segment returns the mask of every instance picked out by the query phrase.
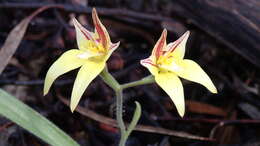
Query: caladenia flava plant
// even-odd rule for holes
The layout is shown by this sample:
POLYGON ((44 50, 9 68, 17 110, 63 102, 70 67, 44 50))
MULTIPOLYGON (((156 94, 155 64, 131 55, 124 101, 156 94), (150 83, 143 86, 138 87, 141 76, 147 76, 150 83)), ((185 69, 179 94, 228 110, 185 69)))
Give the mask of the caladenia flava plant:
POLYGON ((188 59, 184 59, 186 43, 188 39, 190 32, 188 31, 184 34, 177 40, 167 45, 166 40, 167 35, 167 31, 168 30, 164 29, 161 36, 153 49, 150 57, 141 61, 141 64, 147 68, 155 78, 155 82, 168 94, 174 103, 180 116, 183 117, 185 112, 184 93, 182 84, 179 78, 180 77, 191 81, 196 82, 204 86, 213 93, 218 93, 216 88, 209 77, 197 63, 193 61, 188 59))
POLYGON ((99 75, 103 80, 106 83, 115 91, 116 99, 116 118, 118 126, 120 130, 120 138, 119 145, 124 146, 128 137, 137 124, 138 121, 141 115, 141 105, 136 101, 136 108, 131 122, 130 122, 127 127, 123 120, 123 90, 127 88, 134 87, 140 85, 148 84, 156 82, 160 86, 167 92, 174 102, 180 115, 183 116, 185 110, 184 101, 183 88, 178 76, 197 82, 207 87, 211 92, 216 93, 217 91, 210 79, 202 69, 194 61, 183 59, 187 39, 189 35, 189 32, 185 33, 181 38, 174 42, 169 44, 166 47, 166 30, 164 30, 160 39, 156 44, 150 57, 141 61, 141 64, 148 68, 152 75, 147 76, 140 80, 123 84, 119 84, 115 78, 111 75, 106 67, 106 62, 111 55, 113 51, 119 47, 119 43, 111 43, 109 35, 106 29, 99 19, 99 18, 95 9, 93 9, 92 16, 95 28, 95 32, 91 32, 87 30, 74 18, 73 21, 75 27, 78 49, 71 49, 62 54, 60 58, 53 63, 47 73, 44 85, 44 96, 49 92, 51 86, 56 79, 63 74, 75 69, 80 68, 73 86, 71 97, 70 108, 72 112, 75 110, 84 92, 92 80, 99 75))
POLYGON ((111 55, 114 50, 117 49, 120 43, 111 43, 109 35, 106 29, 99 19, 99 18, 94 7, 92 13, 93 22, 95 27, 95 31, 91 32, 86 29, 74 18, 73 21, 74 26, 75 26, 78 49, 73 49, 69 50, 64 53, 52 64, 47 73, 44 84, 44 96, 48 93, 53 82, 60 76, 70 71, 75 69, 80 68, 73 86, 71 97, 70 108, 73 113, 78 104, 84 92, 90 83, 93 79, 100 75, 103 80, 115 91, 116 95, 116 107, 117 105, 116 114, 117 120, 121 135, 119 145, 124 146, 127 139, 130 134, 136 125, 140 117, 141 113, 141 108, 140 104, 136 101, 136 109, 132 120, 126 129, 126 127, 123 121, 122 111, 123 103, 123 94, 122 96, 123 89, 139 85, 151 83, 154 81, 150 75, 142 80, 120 85, 113 77, 108 71, 106 67, 106 62, 111 55))

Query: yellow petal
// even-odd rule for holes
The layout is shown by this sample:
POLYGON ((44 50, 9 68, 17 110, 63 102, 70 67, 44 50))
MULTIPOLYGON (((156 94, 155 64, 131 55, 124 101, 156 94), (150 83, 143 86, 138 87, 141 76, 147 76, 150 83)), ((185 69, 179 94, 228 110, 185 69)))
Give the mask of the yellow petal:
POLYGON ((77 68, 83 65, 84 62, 85 61, 77 57, 79 55, 84 52, 81 51, 76 49, 72 49, 72 50, 67 51, 63 54, 62 55, 59 59, 55 61, 49 69, 46 76, 44 86, 44 94, 45 96, 48 92, 51 86, 55 80, 56 79, 61 75, 67 72, 77 68))
POLYGON ((184 94, 183 87, 181 82, 177 75, 171 72, 162 72, 155 76, 155 80, 158 85, 168 94, 174 103, 180 116, 183 117, 185 112, 184 94))
POLYGON ((217 93, 217 89, 216 88, 209 77, 197 63, 191 60, 185 59, 182 61, 180 61, 178 65, 179 65, 180 69, 178 71, 174 72, 179 76, 183 78, 200 84, 204 86, 210 91, 213 93, 217 93))
POLYGON ((110 45, 111 41, 108 33, 106 29, 102 23, 101 22, 98 16, 97 12, 95 8, 93 8, 92 13, 92 17, 95 27, 96 30, 99 36, 101 42, 104 48, 108 48, 106 49, 110 48, 110 45))
POLYGON ((190 34, 190 33, 188 30, 186 33, 182 35, 179 39, 172 43, 168 44, 165 50, 168 54, 169 53, 173 52, 173 57, 176 58, 183 59, 185 54, 185 49, 188 38, 190 34))
POLYGON ((84 92, 91 81, 103 70, 105 66, 105 62, 96 62, 87 60, 84 64, 80 69, 78 73, 74 84, 73 87, 70 106, 72 112, 74 111, 80 100, 84 92))
POLYGON ((141 60, 140 63, 142 65, 148 69, 152 75, 156 76, 158 73, 158 69, 152 59, 152 57, 149 57, 149 58, 141 60))
POLYGON ((75 27, 76 31, 76 36, 77 44, 80 50, 82 50, 86 51, 88 48, 90 44, 90 42, 95 43, 94 39, 93 38, 92 33, 90 32, 86 29, 74 18, 73 19, 73 23, 75 27))
POLYGON ((166 47, 166 43, 167 31, 168 30, 164 29, 159 39, 155 45, 153 49, 152 54, 151 56, 156 58, 153 58, 154 61, 154 59, 158 59, 162 54, 163 49, 166 47))

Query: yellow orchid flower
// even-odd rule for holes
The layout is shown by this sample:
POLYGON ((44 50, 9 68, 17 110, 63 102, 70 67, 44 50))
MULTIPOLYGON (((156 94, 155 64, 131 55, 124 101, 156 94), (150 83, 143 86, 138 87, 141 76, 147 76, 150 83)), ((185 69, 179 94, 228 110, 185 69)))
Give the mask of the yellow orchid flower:
POLYGON ((63 53, 61 57, 56 60, 49 69, 46 76, 44 86, 44 95, 46 95, 54 81, 61 75, 75 69, 80 67, 80 68, 75 81, 73 87, 71 98, 70 108, 72 112, 74 111, 79 102, 82 95, 89 84, 105 67, 106 62, 110 56, 113 51, 119 46, 120 42, 116 43, 115 44, 111 43, 109 35, 106 29, 101 22, 98 17, 95 7, 92 12, 92 16, 95 28, 95 32, 90 32, 86 29, 74 18, 73 21, 76 30, 76 34, 77 44, 79 49, 72 49, 63 53))
POLYGON ((177 40, 167 45, 166 43, 167 31, 165 28, 160 38, 153 49, 152 53, 150 57, 139 62, 148 69, 155 78, 156 83, 168 94, 174 103, 180 116, 183 117, 185 112, 184 93, 182 84, 178 76, 185 79, 198 83, 204 86, 213 93, 218 93, 216 88, 209 77, 197 63, 191 60, 183 59, 184 58, 186 42, 187 42, 190 32, 188 31, 177 40))

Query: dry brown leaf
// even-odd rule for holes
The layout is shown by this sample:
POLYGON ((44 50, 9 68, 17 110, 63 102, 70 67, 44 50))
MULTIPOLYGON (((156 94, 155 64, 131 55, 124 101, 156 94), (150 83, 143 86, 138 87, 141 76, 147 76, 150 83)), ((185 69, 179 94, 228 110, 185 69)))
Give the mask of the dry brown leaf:
POLYGON ((190 112, 202 114, 207 114, 212 115, 221 116, 225 117, 227 114, 224 110, 215 106, 208 104, 195 101, 188 100, 187 102, 186 100, 186 104, 187 108, 190 112))
POLYGON ((12 29, 7 38, 5 41, 5 42, 0 51, 0 75, 5 68, 9 62, 11 58, 15 52, 21 41, 27 29, 28 25, 33 18, 40 13, 45 10, 49 8, 53 8, 53 6, 47 6, 38 9, 29 16, 25 18, 17 25, 12 29))

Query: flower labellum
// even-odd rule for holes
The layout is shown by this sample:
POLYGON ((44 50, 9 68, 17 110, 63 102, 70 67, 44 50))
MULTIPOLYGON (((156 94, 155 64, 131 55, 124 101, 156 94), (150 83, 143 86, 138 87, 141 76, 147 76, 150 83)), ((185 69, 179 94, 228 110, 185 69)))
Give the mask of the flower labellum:
POLYGON ((46 76, 44 86, 44 95, 46 95, 54 81, 60 76, 68 72, 77 68, 80 68, 75 81, 73 87, 70 106, 72 112, 74 111, 79 102, 82 95, 89 84, 105 67, 106 62, 114 50, 119 46, 120 42, 116 43, 111 43, 109 35, 106 29, 99 19, 95 7, 92 12, 92 16, 95 28, 95 32, 91 32, 86 29, 74 18, 73 21, 75 27, 78 49, 72 49, 67 51, 60 56, 52 65, 49 69, 46 76))
POLYGON ((152 53, 150 57, 141 61, 140 63, 147 68, 155 78, 156 83, 168 94, 174 103, 180 116, 183 117, 185 112, 184 93, 182 84, 179 78, 180 77, 191 81, 196 82, 204 86, 213 93, 218 93, 216 88, 209 77, 197 63, 191 60, 185 59, 184 58, 186 42, 187 42, 190 32, 188 31, 177 40, 174 42, 166 44, 167 31, 165 28, 160 38, 153 49, 152 53))

